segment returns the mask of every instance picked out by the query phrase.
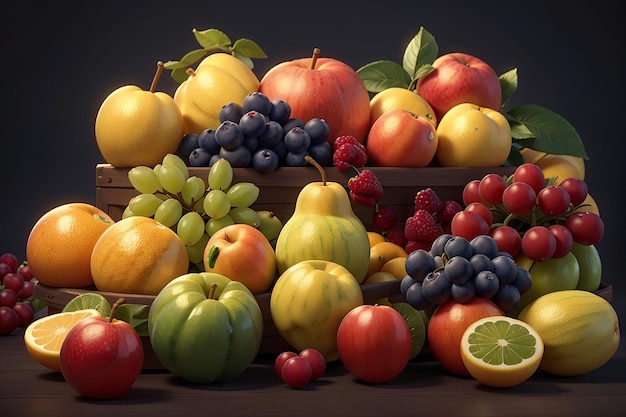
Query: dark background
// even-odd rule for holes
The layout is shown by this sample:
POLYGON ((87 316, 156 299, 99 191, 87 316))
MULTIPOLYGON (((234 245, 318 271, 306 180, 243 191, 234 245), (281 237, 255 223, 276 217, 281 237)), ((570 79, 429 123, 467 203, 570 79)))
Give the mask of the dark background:
MULTIPOLYGON (((0 252, 14 252, 22 261, 29 231, 38 218, 48 210, 63 203, 81 201, 95 204, 95 165, 103 161, 93 135, 95 117, 100 104, 112 90, 129 83, 148 89, 158 60, 176 59, 197 46, 191 29, 219 28, 234 40, 245 36, 258 42, 270 58, 256 61, 255 72, 260 79, 267 69, 281 61, 310 56, 313 47, 320 47, 323 55, 342 60, 356 69, 379 58, 401 62, 405 46, 423 25, 436 38, 440 54, 458 51, 473 54, 489 63, 499 75, 517 66, 520 85, 510 104, 538 104, 561 114, 575 127, 582 138, 590 158, 586 165, 586 182, 600 209, 606 228, 604 239, 597 245, 603 260, 604 280, 612 284, 621 303, 625 293, 622 266, 624 228, 623 201, 624 179, 624 6, 616 2, 596 1, 589 5, 560 7, 548 2, 374 1, 375 8, 362 2, 346 5, 334 1, 334 7, 314 2, 298 2, 184 1, 107 2, 30 1, 4 8, 1 19, 3 104, 1 128, 0 167, 0 252)), ((166 72, 158 89, 173 94, 175 85, 166 72)))

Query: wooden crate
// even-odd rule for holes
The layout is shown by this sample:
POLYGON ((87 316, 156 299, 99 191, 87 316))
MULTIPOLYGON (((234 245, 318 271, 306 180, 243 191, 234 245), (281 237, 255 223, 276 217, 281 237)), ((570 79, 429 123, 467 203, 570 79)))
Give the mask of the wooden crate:
MULTIPOLYGON (((371 169, 383 184, 384 194, 380 204, 393 204, 402 220, 413 214, 414 196, 419 190, 429 187, 436 191, 442 200, 453 199, 462 202, 462 188, 472 180, 481 178, 488 173, 511 174, 515 168, 508 167, 486 168, 442 168, 438 167, 418 168, 386 168, 372 167, 371 169)), ((258 210, 270 210, 285 223, 293 213, 295 202, 300 191, 307 183, 322 180, 319 173, 315 167, 281 167, 270 174, 259 174, 251 168, 235 168, 233 182, 252 182, 260 187, 259 197, 253 207, 258 210)), ((99 164, 96 168, 96 206, 107 212, 115 221, 119 220, 130 199, 139 193, 131 185, 127 175, 129 169, 117 168, 107 164, 99 164)), ((368 230, 374 230, 372 223, 374 208, 352 203, 353 209, 368 230)), ((347 187, 348 178, 355 175, 354 171, 342 173, 333 167, 325 168, 327 181, 337 182, 347 187)), ((197 168, 189 167, 190 176, 198 176, 207 182, 209 168, 197 168)))

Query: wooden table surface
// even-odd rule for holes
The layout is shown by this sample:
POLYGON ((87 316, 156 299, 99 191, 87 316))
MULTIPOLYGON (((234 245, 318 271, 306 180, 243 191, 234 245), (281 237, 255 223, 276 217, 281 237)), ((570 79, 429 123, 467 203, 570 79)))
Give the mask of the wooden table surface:
MULTIPOLYGON (((273 374, 273 354, 260 355, 246 372, 228 382, 201 386, 192 385, 165 371, 144 371, 126 396, 114 400, 96 401, 79 396, 64 381, 62 375, 41 366, 28 355, 23 340, 23 331, 18 331, 0 338, 0 416, 9 417, 28 416, 49 417, 60 416, 109 417, 132 416, 184 416, 195 415, 218 416, 411 416, 545 416, 594 416, 603 417, 624 415, 626 387, 626 349, 623 341, 614 357, 600 369, 578 377, 555 377, 539 372, 523 384, 507 389, 495 389, 483 386, 472 379, 458 377, 448 373, 429 357, 421 356, 410 362, 404 372, 394 381, 381 385, 370 385, 357 381, 337 362, 330 363, 324 377, 300 390, 289 389, 273 374)), ((624 317, 624 307, 615 307, 620 317, 624 317)))

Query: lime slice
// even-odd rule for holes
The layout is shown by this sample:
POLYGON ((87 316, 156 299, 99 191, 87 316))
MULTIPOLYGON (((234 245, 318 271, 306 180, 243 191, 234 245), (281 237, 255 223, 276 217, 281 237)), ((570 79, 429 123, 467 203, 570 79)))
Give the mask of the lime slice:
POLYGON ((396 303, 392 303, 392 308, 399 312, 407 323, 412 337, 412 347, 409 360, 414 359, 421 351, 424 345, 426 336, 426 327, 421 313, 410 305, 410 304, 402 302, 398 302, 396 303))
POLYGON ((530 378, 537 370, 542 358, 544 350, 544 344, 536 330, 526 323, 508 316, 493 316, 477 320, 466 329, 461 340, 461 356, 469 374, 482 384, 494 387, 509 387, 520 384, 530 378))
POLYGON ((102 295, 98 293, 94 293, 86 292, 88 293, 83 293, 73 298, 66 304, 62 310, 62 312, 70 312, 89 309, 96 309, 102 316, 107 317, 110 315, 111 310, 111 306, 108 300, 102 295))

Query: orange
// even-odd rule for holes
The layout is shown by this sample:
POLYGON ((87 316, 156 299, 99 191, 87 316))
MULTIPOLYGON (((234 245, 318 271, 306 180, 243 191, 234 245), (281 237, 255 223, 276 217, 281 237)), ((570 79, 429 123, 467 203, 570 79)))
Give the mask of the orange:
POLYGON ((382 266, 391 259, 398 257, 402 257, 406 258, 408 255, 404 248, 401 246, 389 241, 385 241, 376 244, 370 248, 370 256, 368 270, 367 269, 366 277, 381 270, 382 266))
POLYGON ((407 274, 405 266, 407 257, 403 256, 399 256, 391 259, 384 263, 380 270, 382 272, 388 272, 392 274, 397 279, 403 279, 407 274))
MULTIPOLYGON (((379 272, 375 272, 367 277, 365 279, 362 283, 364 285, 375 284, 379 283, 386 282, 396 281, 397 279, 394 275, 388 272, 377 271, 379 272)), ((384 297, 374 301, 373 304, 382 304, 389 305, 393 304, 389 301, 388 297, 384 297)))
POLYGON ((138 216, 133 216, 119 221, 109 228, 95 244, 91 258, 91 268, 94 284, 99 291, 103 291, 152 295, 157 295, 162 288, 173 279, 188 272, 189 261, 185 245, 175 232, 151 218, 138 216))
POLYGON ((56 207, 47 212, 35 223, 28 237, 26 248, 26 257, 33 275, 43 284, 55 287, 65 287, 80 288, 93 285, 93 281, 90 266, 90 259, 93 248, 104 231, 114 224, 114 220, 106 213, 93 205, 78 202, 64 204, 56 207))
POLYGON ((445 370, 460 376, 470 376, 469 372, 463 361, 461 353, 461 341, 464 333, 471 324, 482 318, 493 316, 504 316, 504 312, 491 301, 481 297, 475 297, 465 303, 460 303, 452 299, 437 307, 430 318, 428 323, 427 334, 428 344, 434 357, 445 370))
POLYGON ((85 309, 71 312, 62 312, 42 317, 32 322, 26 329, 24 335, 24 340, 27 350, 31 357, 44 366, 55 371, 60 371, 59 357, 62 344, 71 328, 81 320, 88 317, 96 317, 101 315, 96 309, 85 309))
POLYGON ((382 242, 386 241, 386 238, 381 233, 369 231, 367 233, 370 244, 370 248, 376 244, 382 242))

